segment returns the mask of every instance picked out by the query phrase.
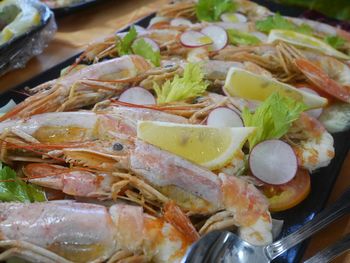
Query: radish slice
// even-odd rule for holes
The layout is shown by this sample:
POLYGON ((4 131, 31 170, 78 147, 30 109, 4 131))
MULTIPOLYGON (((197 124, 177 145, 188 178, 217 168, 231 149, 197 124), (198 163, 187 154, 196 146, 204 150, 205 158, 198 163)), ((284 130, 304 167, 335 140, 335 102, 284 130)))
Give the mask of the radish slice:
POLYGON ((196 31, 187 31, 183 33, 182 33, 180 37, 180 41, 184 46, 189 47, 198 47, 208 45, 213 43, 213 41, 211 38, 204 34, 196 31))
POLYGON ((239 115, 234 111, 226 107, 218 107, 210 112, 207 119, 207 124, 208 126, 221 127, 244 127, 243 122, 239 115))
POLYGON ((120 101, 135 104, 141 105, 145 105, 156 104, 156 101, 153 95, 147 90, 141 87, 133 87, 126 90, 120 95, 119 100, 120 101))
MULTIPOLYGON (((310 115, 310 116, 315 118, 318 119, 321 115, 323 113, 323 109, 321 108, 316 108, 318 109, 309 110, 305 112, 310 115)), ((301 87, 303 88, 299 88, 299 89, 312 94, 320 96, 317 92, 311 89, 306 87, 301 87)))
POLYGON ((134 25, 135 29, 139 35, 140 34, 147 32, 147 30, 143 27, 138 25, 134 25))
POLYGON ((247 21, 247 17, 239 13, 223 13, 220 17, 223 22, 229 22, 236 23, 234 22, 242 23, 246 23, 247 21))
POLYGON ((250 169, 254 176, 266 183, 271 184, 278 185, 286 183, 292 179, 293 179, 297 171, 298 164, 297 162, 297 158, 291 146, 288 144, 280 140, 266 140, 256 145, 253 149, 250 154, 249 161, 250 169))
POLYGON ((191 26, 192 24, 193 23, 189 20, 184 18, 174 18, 176 19, 172 19, 170 22, 170 25, 173 26, 191 26))
POLYGON ((155 24, 158 23, 162 22, 166 22, 169 21, 169 18, 165 17, 157 16, 153 18, 152 18, 149 23, 149 26, 147 27, 150 27, 155 24))
POLYGON ((209 26, 202 29, 201 32, 209 37, 213 40, 213 44, 211 45, 212 51, 216 51, 221 49, 225 47, 226 46, 228 41, 228 37, 226 32, 222 27, 211 25, 213 26, 209 26))
POLYGON ((145 38, 140 38, 136 39, 133 43, 133 45, 142 39, 147 43, 151 45, 153 51, 156 52, 160 52, 160 49, 157 43, 153 40, 149 38, 143 37, 145 38))

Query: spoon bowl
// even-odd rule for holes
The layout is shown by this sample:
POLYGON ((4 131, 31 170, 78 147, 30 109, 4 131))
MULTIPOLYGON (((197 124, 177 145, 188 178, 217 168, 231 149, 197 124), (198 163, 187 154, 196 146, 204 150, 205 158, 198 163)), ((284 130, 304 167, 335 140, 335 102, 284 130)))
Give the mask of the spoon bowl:
POLYGON ((208 263, 220 262, 227 263, 231 262, 240 263, 268 263, 283 253, 306 239, 340 217, 350 212, 350 189, 349 187, 335 203, 321 212, 293 233, 266 246, 258 246, 252 245, 245 241, 234 233, 227 231, 214 231, 204 236, 198 241, 190 247, 182 261, 182 263, 193 263, 197 262, 208 263))

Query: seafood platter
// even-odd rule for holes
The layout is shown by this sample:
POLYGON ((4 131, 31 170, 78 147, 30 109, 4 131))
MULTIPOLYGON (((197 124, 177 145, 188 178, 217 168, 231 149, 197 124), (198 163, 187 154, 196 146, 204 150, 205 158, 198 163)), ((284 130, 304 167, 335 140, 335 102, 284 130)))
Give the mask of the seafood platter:
MULTIPOLYGON (((204 234, 220 229, 231 230, 253 245, 265 245, 294 231, 323 209, 349 149, 350 99, 350 34, 342 29, 308 19, 286 16, 250 1, 242 0, 180 1, 162 6, 157 13, 142 19, 126 29, 89 45, 82 53, 1 95, 2 113, 0 120, 0 199, 1 261, 15 257, 36 262, 180 262, 189 247, 204 234)), ((280 256, 275 262, 299 262, 306 247, 305 242, 280 256)))

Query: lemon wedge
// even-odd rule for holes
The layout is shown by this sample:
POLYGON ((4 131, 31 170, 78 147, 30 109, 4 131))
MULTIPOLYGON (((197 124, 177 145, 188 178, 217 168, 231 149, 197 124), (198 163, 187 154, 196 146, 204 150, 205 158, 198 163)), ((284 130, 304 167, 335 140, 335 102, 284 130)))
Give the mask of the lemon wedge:
POLYGON ((287 30, 271 30, 269 34, 267 42, 272 43, 276 41, 282 41, 294 45, 315 50, 316 50, 327 55, 333 56, 342 59, 350 59, 350 56, 347 55, 335 49, 321 40, 317 38, 307 35, 287 30))
POLYGON ((240 128, 220 128, 201 125, 179 124, 175 123, 152 121, 139 121, 137 128, 137 137, 164 150, 168 151, 207 168, 213 170, 223 167, 233 159, 237 150, 241 149, 248 136, 256 129, 252 127, 240 128))
POLYGON ((31 28, 40 24, 41 18, 40 12, 36 8, 30 4, 26 2, 17 0, 7 0, 0 2, 0 11, 4 10, 10 6, 17 6, 20 11, 16 16, 13 21, 12 21, 4 28, 0 34, 0 45, 26 32, 31 28))
POLYGON ((324 107, 327 103, 327 99, 324 98, 317 95, 302 91, 290 85, 283 83, 271 78, 256 74, 250 72, 242 69, 232 67, 229 71, 226 78, 224 89, 230 96, 235 96, 240 97, 244 99, 263 101, 269 97, 272 93, 277 92, 281 95, 293 98, 297 101, 301 101, 307 105, 310 109, 324 107))

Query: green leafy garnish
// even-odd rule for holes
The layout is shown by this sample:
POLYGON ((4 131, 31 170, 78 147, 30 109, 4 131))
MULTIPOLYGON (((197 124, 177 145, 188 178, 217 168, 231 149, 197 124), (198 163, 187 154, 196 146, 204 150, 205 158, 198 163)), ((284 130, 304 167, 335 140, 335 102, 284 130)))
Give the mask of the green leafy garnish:
POLYGON ((312 29, 309 25, 305 24, 301 24, 300 26, 296 25, 290 21, 289 21, 282 16, 278 13, 277 13, 272 16, 270 16, 263 20, 256 21, 256 28, 260 31, 265 33, 269 33, 272 29, 288 30, 297 32, 309 35, 312 34, 312 29))
POLYGON ((25 183, 25 182, 17 177, 16 172, 7 166, 3 166, 0 163, 0 200, 7 202, 15 201, 22 202, 37 202, 46 201, 46 197, 44 192, 37 187, 33 185, 25 183))
POLYGON ((252 113, 245 107, 242 112, 242 116, 244 123, 245 127, 257 127, 256 132, 248 137, 249 144, 250 150, 258 143, 264 140, 273 139, 278 139, 287 133, 293 122, 298 119, 301 113, 307 109, 306 105, 300 102, 298 102, 288 97, 281 96, 276 92, 271 95, 256 109, 254 113, 252 113))
POLYGON ((184 100, 198 96, 202 95, 205 91, 208 85, 208 84, 204 79, 204 75, 199 64, 194 64, 190 63, 185 66, 183 78, 176 75, 172 81, 166 81, 162 87, 159 87, 157 83, 154 83, 154 89, 157 95, 157 103, 165 103, 184 100))
POLYGON ((135 41, 132 46, 133 53, 139 55, 149 60, 156 66, 160 66, 160 52, 158 51, 154 51, 151 45, 141 38, 135 41))
POLYGON ((196 12, 197 18, 201 21, 208 21, 210 22, 215 21, 219 21, 220 19, 221 14, 225 13, 226 12, 233 12, 237 10, 237 6, 235 2, 232 0, 199 0, 197 4, 196 5, 196 12))
POLYGON ((328 43, 331 46, 336 49, 341 48, 346 42, 346 40, 338 36, 328 36, 324 38, 324 42, 328 43))
POLYGON ((116 47, 119 55, 121 56, 125 55, 132 54, 132 51, 131 46, 133 42, 136 38, 137 36, 137 32, 134 26, 132 26, 127 34, 122 38, 121 39, 118 35, 117 38, 117 40, 116 47))
POLYGON ((157 52, 153 50, 152 46, 143 39, 142 38, 135 41, 137 37, 137 32, 134 26, 132 26, 127 34, 122 38, 121 38, 117 36, 117 42, 116 47, 119 55, 121 56, 131 54, 136 54, 141 56, 149 60, 156 66, 160 66, 160 53, 159 51, 157 52))
POLYGON ((253 45, 261 43, 260 39, 248 33, 242 32, 238 30, 234 29, 227 29, 227 33, 229 38, 230 43, 234 45, 253 45))

